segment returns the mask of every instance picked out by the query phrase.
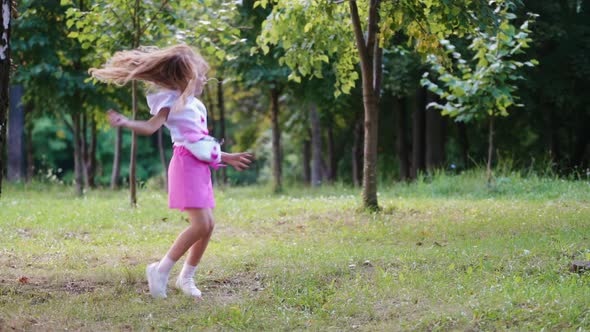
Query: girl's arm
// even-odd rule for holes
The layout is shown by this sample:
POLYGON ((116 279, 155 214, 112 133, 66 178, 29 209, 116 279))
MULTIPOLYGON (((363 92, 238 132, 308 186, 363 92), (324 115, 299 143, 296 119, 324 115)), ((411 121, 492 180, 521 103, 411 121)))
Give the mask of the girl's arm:
POLYGON ((154 116, 147 121, 131 120, 127 118, 121 114, 112 110, 107 111, 109 123, 114 127, 124 127, 128 128, 141 135, 151 135, 156 131, 163 125, 167 118, 170 111, 170 108, 163 108, 154 116))
POLYGON ((235 168, 236 170, 241 171, 248 168, 254 157, 251 153, 230 153, 222 152, 221 157, 221 161, 235 168))

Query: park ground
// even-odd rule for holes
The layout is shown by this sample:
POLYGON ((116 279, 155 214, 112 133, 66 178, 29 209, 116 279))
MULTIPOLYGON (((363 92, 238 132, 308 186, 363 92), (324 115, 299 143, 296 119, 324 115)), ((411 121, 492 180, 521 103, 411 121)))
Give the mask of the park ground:
MULTIPOLYGON (((146 264, 160 258, 187 222, 182 213, 166 209, 166 193, 153 189, 140 189, 138 207, 130 208, 126 191, 94 190, 77 199, 71 187, 44 184, 10 185, 4 188, 0 202, 0 331, 216 330, 421 331, 440 330, 556 330, 590 331, 590 272, 570 273, 571 262, 590 260, 590 182, 512 174, 496 178, 493 186, 486 186, 482 173, 475 172, 461 175, 440 175, 410 184, 382 184, 379 191, 380 213, 361 210, 360 190, 336 184, 315 190, 308 188, 292 188, 277 196, 264 186, 217 189, 216 228, 210 245, 198 270, 198 282, 205 300, 196 302, 171 289, 166 300, 154 300, 149 296, 144 274, 146 264)), ((170 286, 179 269, 179 263, 173 270, 170 286)))

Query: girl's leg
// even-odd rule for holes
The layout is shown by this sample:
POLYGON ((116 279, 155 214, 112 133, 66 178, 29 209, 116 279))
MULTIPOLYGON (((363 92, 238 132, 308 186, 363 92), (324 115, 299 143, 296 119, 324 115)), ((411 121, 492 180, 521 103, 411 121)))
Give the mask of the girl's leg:
POLYGON ((148 266, 147 271, 148 281, 151 294, 155 297, 166 297, 166 286, 169 274, 175 262, 183 256, 185 252, 201 240, 205 240, 205 244, 198 257, 200 259, 211 235, 213 223, 211 209, 186 209, 189 216, 190 224, 177 238, 166 255, 159 263, 155 263, 148 266))
MULTIPOLYGON (((191 225, 184 230, 177 238, 168 252, 167 255, 171 260, 176 261, 182 257, 188 250, 201 240, 206 239, 207 244, 213 230, 213 219, 211 209, 207 208, 205 209, 186 209, 191 225)), ((205 243, 202 251, 204 252, 206 245, 205 243)), ((201 252, 199 259, 202 254, 201 252)))
POLYGON ((192 266, 198 265, 208 244, 215 226, 214 220, 211 209, 208 209, 208 218, 207 216, 208 224, 208 233, 204 237, 200 239, 190 248, 189 253, 186 260, 186 263, 192 266))
POLYGON ((207 231, 204 236, 191 246, 189 250, 188 256, 185 262, 176 282, 176 287, 186 294, 192 297, 199 298, 201 297, 201 291, 196 286, 193 278, 198 264, 207 246, 214 227, 213 217, 210 209, 209 211, 203 211, 204 213, 198 216, 207 221, 207 231), (202 215, 206 213, 206 216, 202 215))

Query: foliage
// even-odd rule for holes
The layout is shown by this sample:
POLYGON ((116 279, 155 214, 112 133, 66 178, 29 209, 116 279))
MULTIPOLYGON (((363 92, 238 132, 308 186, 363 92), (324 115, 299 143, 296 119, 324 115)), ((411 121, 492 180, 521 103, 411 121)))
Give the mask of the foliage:
POLYGON ((198 2, 187 0, 182 1, 173 1, 170 3, 171 9, 171 13, 174 17, 174 24, 176 27, 176 35, 178 39, 192 45, 199 45, 201 52, 216 68, 223 64, 223 61, 231 61, 238 56, 230 51, 246 41, 243 37, 242 39, 240 30, 233 23, 238 20, 239 11, 237 7, 237 2, 233 0, 203 0, 198 2))
POLYGON ((590 151, 586 148, 590 141, 589 136, 584 134, 590 132, 590 94, 585 93, 590 85, 590 41, 590 7, 588 2, 574 0, 558 1, 543 1, 525 1, 525 6, 519 12, 531 11, 540 15, 536 22, 531 47, 527 52, 528 57, 537 59, 542 64, 525 73, 526 81, 519 82, 519 88, 525 108, 524 112, 519 112, 510 117, 515 129, 506 131, 504 138, 506 143, 523 141, 520 136, 524 134, 535 137, 535 140, 527 140, 528 144, 514 144, 515 155, 533 155, 536 159, 540 155, 550 155, 554 163, 554 167, 564 173, 576 172, 576 167, 588 168, 590 164, 590 151))
MULTIPOLYGON (((32 145, 34 146, 33 155, 35 167, 34 181, 53 181, 71 184, 74 178, 73 169, 73 160, 71 154, 73 147, 73 135, 64 124, 60 122, 56 123, 54 118, 50 116, 40 116, 33 121, 32 129, 32 145)), ((155 140, 155 136, 151 137, 138 137, 138 150, 137 175, 139 183, 146 183, 151 179, 159 176, 162 172, 161 165, 157 157, 155 140)), ((113 146, 115 142, 115 131, 103 129, 98 131, 96 156, 97 162, 96 184, 100 187, 109 185, 111 176, 113 155, 113 146)), ((121 162, 121 176, 125 182, 129 173, 129 158, 123 158, 121 162)), ((130 150, 131 136, 125 135, 122 142, 122 154, 128 154, 130 150)), ((164 135, 164 146, 171 147, 169 136, 164 135)), ((171 157, 170 147, 166 152, 167 160, 171 157)))
MULTIPOLYGON (((224 77, 227 124, 226 138, 231 149, 256 150, 258 158, 255 169, 246 173, 230 173, 230 182, 250 183, 265 179, 268 152, 268 86, 277 81, 285 88, 281 97, 281 119, 283 127, 286 177, 300 178, 300 143, 308 136, 304 101, 310 98, 318 103, 322 125, 334 128, 341 179, 350 179, 351 125, 362 106, 362 94, 358 83, 358 55, 354 48, 347 1, 310 0, 258 1, 140 1, 146 24, 160 9, 160 19, 149 24, 142 44, 162 46, 182 41, 197 46, 213 68, 210 76, 224 77), (301 84, 288 84, 289 74, 292 82, 299 79, 301 84)), ((130 96, 128 90, 85 82, 87 68, 100 64, 116 50, 131 48, 128 13, 123 1, 84 0, 85 10, 80 9, 80 1, 55 1, 23 0, 18 3, 19 18, 13 21, 11 40, 13 60, 16 67, 11 83, 25 86, 25 100, 34 110, 27 114, 28 128, 33 128, 34 161, 36 169, 44 174, 62 169, 57 178, 70 184, 73 144, 67 125, 69 112, 82 110, 99 121, 98 168, 100 184, 107 181, 112 158, 113 133, 105 131, 104 109, 115 108, 129 112, 130 96), (79 92, 83 100, 72 98, 79 92)), ((546 163, 567 173, 586 173, 590 160, 589 152, 590 94, 585 93, 589 85, 590 13, 586 2, 576 0, 554 1, 527 1, 513 12, 519 17, 508 22, 518 28, 527 11, 539 13, 525 53, 501 59, 526 63, 526 59, 538 59, 541 64, 525 71, 520 68, 510 74, 524 79, 508 80, 507 86, 518 87, 519 101, 511 91, 510 117, 495 119, 499 158, 505 156, 523 169, 546 163), (517 112, 512 112, 520 102, 525 106, 517 112)), ((499 30, 488 1, 405 1, 381 1, 379 43, 384 47, 382 101, 379 117, 379 177, 388 184, 392 177, 396 159, 390 100, 395 96, 408 101, 405 111, 412 107, 414 91, 424 70, 424 54, 431 52, 450 74, 462 79, 457 60, 439 40, 450 40, 475 74, 478 64, 470 59, 478 53, 466 46, 476 38, 469 29, 477 27, 492 39, 499 30)), ((465 132, 465 141, 459 136, 457 124, 449 123, 446 129, 446 152, 448 164, 458 164, 464 143, 469 156, 466 168, 483 160, 486 141, 484 124, 472 120, 465 132)), ((139 144, 138 176, 143 182, 156 175, 157 155, 151 154, 153 141, 147 139, 139 144)), ((451 91, 431 73, 428 78, 442 89, 451 91)), ((366 16, 367 0, 358 0, 360 14, 366 16)), ((146 118, 145 103, 140 102, 140 118, 146 118)), ((486 116, 485 112, 469 114, 474 108, 463 114, 470 117, 486 116)), ((127 158, 122 158, 122 172, 126 172, 127 158)), ((128 150, 129 139, 125 136, 123 151, 128 150)))
POLYGON ((65 111, 73 112, 79 110, 82 101, 81 96, 97 92, 92 85, 85 82, 85 64, 82 59, 83 55, 79 44, 74 40, 67 38, 68 31, 63 23, 66 17, 65 11, 56 0, 49 1, 27 0, 20 3, 19 10, 20 14, 14 25, 13 44, 14 60, 18 67, 13 79, 15 83, 24 85, 24 102, 33 104, 36 113, 52 113, 61 118, 65 111))
MULTIPOLYGON (((289 79, 299 81, 301 76, 323 77, 324 63, 331 63, 336 77, 336 94, 349 93, 358 78, 357 67, 359 59, 350 22, 349 6, 329 0, 310 1, 286 0, 263 1, 255 3, 263 7, 272 4, 272 12, 263 24, 263 29, 257 40, 258 45, 263 52, 267 52, 272 44, 278 46, 285 50, 285 55, 279 59, 292 70, 289 79)), ((392 2, 385 1, 381 3, 378 41, 380 46, 387 50, 396 33, 408 36, 407 43, 421 54, 436 51, 439 47, 438 39, 452 34, 462 36, 477 22, 483 24, 493 16, 490 9, 484 2, 463 0, 450 2, 428 1, 416 1, 402 1, 399 6, 392 2), (472 16, 473 12, 478 12, 477 20, 472 16)), ((360 12, 361 17, 368 17, 366 1, 359 1, 360 12)))
MULTIPOLYGON (((342 6, 334 6, 331 1, 323 0, 321 1, 279 1, 273 2, 272 12, 263 23, 263 28, 257 40, 259 46, 263 53, 268 53, 271 45, 279 45, 286 53, 279 59, 279 63, 286 65, 292 70, 288 77, 292 81, 301 82, 301 76, 309 76, 319 78, 324 78, 325 63, 330 63, 330 57, 335 55, 331 70, 336 74, 335 87, 337 96, 340 92, 349 93, 359 76, 355 65, 358 61, 354 43, 345 41, 354 39, 351 29, 345 24, 340 24, 349 16, 342 6)), ((259 1, 254 4, 266 7, 266 1, 259 1)), ((257 52, 258 48, 253 48, 251 52, 257 52)))
POLYGON ((269 49, 266 54, 252 54, 251 49, 256 46, 255 41, 260 31, 260 27, 261 23, 271 10, 267 9, 257 8, 253 0, 244 0, 237 10, 238 14, 235 18, 234 24, 242 26, 240 36, 243 42, 228 46, 228 50, 233 56, 231 60, 224 64, 223 68, 232 76, 243 84, 248 88, 255 86, 259 86, 266 95, 266 88, 275 88, 279 90, 283 90, 287 82, 288 68, 276 61, 283 55, 283 51, 277 48, 269 49))
POLYGON ((519 72, 523 66, 532 67, 537 64, 537 60, 523 61, 514 58, 530 46, 531 41, 529 26, 536 15, 530 14, 529 18, 518 29, 510 23, 517 17, 511 11, 511 3, 498 4, 496 11, 499 15, 493 32, 476 29, 473 35, 468 37, 471 41, 468 48, 473 54, 472 61, 466 61, 449 40, 440 40, 447 56, 452 57, 455 64, 454 68, 447 68, 436 55, 428 55, 427 60, 438 77, 439 84, 432 82, 428 77, 428 73, 424 74, 422 84, 445 100, 446 104, 432 103, 428 107, 433 107, 441 110, 443 115, 449 115, 459 121, 468 122, 473 119, 484 118, 488 116, 508 116, 508 109, 512 106, 523 106, 516 103, 514 82, 523 79, 519 72))
POLYGON ((399 46, 395 46, 390 50, 384 50, 383 69, 383 84, 382 86, 383 92, 400 98, 405 96, 414 94, 419 85, 420 77, 424 70, 424 65, 421 56, 416 52, 412 50, 408 50, 407 47, 399 46))
MULTIPOLYGON (((193 1, 174 1, 162 0, 156 3, 152 2, 140 2, 139 13, 141 19, 138 25, 132 25, 134 14, 129 0, 106 1, 102 0, 94 1, 89 8, 80 8, 71 0, 61 0, 62 5, 68 7, 66 25, 71 30, 68 36, 77 39, 84 49, 90 50, 89 55, 93 66, 99 66, 109 59, 114 52, 139 46, 157 46, 161 47, 181 42, 196 43, 201 46, 201 53, 208 58, 220 60, 231 57, 225 50, 226 45, 233 45, 240 42, 238 38, 239 30, 228 25, 234 14, 231 8, 234 4, 229 1, 201 1, 198 5, 193 1), (132 26, 137 26, 135 31, 132 26)), ((123 102, 122 109, 128 109, 123 102)))

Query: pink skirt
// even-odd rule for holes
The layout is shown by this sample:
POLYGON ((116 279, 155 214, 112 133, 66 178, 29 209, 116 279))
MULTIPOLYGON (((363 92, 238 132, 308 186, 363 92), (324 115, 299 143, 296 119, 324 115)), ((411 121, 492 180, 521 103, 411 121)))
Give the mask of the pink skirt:
POLYGON ((178 209, 182 211, 188 208, 215 208, 215 202, 212 185, 209 165, 199 160, 195 157, 185 148, 181 146, 175 146, 168 170, 168 178, 169 208, 174 209, 178 209))

